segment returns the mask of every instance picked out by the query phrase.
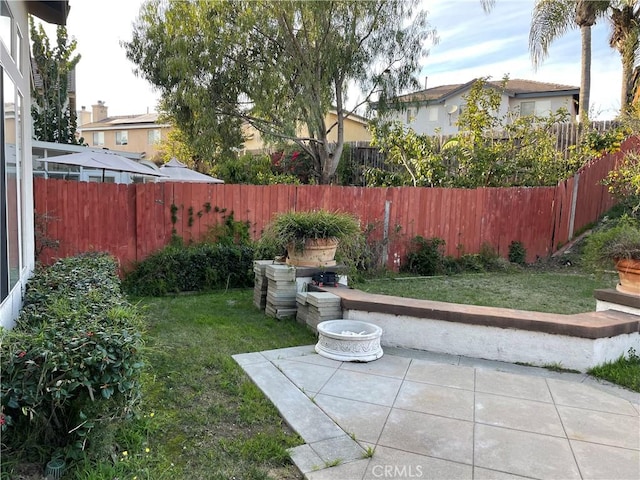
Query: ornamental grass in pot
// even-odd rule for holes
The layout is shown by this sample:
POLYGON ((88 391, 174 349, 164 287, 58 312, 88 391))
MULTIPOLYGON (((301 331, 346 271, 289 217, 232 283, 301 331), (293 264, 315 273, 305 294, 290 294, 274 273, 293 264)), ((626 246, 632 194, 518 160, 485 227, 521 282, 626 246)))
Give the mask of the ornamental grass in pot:
POLYGON ((584 257, 588 265, 598 268, 609 268, 615 265, 619 276, 620 282, 616 288, 619 292, 636 295, 640 295, 640 224, 635 218, 624 216, 613 226, 599 231, 590 235, 585 245, 584 257))
POLYGON ((310 211, 291 211, 277 214, 267 228, 268 235, 275 239, 277 244, 286 248, 287 263, 298 266, 321 267, 335 265, 335 254, 339 240, 360 233, 359 220, 352 214, 340 212, 332 212, 325 210, 314 210, 310 211))

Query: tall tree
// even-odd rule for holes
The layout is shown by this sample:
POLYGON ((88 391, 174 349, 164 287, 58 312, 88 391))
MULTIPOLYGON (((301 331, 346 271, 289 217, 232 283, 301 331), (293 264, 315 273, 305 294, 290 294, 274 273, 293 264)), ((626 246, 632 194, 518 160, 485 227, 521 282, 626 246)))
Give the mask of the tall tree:
POLYGON ((638 68, 634 67, 636 56, 636 52, 639 48, 640 28, 640 8, 638 0, 621 0, 611 3, 610 16, 611 27, 610 46, 618 51, 621 57, 622 67, 621 108, 621 113, 625 113, 631 105, 633 101, 635 79, 638 75, 638 68))
POLYGON ((414 75, 425 52, 423 43, 436 35, 426 20, 426 12, 417 9, 418 0, 373 0, 365 2, 354 0, 319 1, 274 0, 238 1, 207 0, 175 1, 147 0, 134 26, 133 39, 125 45, 128 58, 137 66, 136 72, 160 90, 164 108, 202 154, 210 157, 215 153, 202 145, 214 143, 219 151, 241 144, 240 129, 242 122, 248 122, 267 137, 294 142, 314 159, 315 174, 321 183, 329 183, 335 172, 344 144, 344 119, 370 100, 377 100, 381 110, 401 90, 419 85, 414 75), (347 108, 348 94, 354 84, 363 92, 363 100, 351 108, 347 108), (327 125, 326 115, 331 108, 337 112, 337 122, 327 125), (329 142, 329 133, 335 129, 338 142, 329 142))
POLYGON ((579 108, 580 119, 582 123, 588 121, 591 84, 591 28, 599 17, 605 16, 611 2, 596 0, 537 0, 533 11, 529 39, 529 46, 533 62, 536 67, 547 57, 550 45, 570 29, 578 27, 581 33, 581 78, 579 108))
POLYGON ((80 60, 80 54, 74 54, 77 45, 76 40, 68 38, 66 27, 57 25, 56 34, 56 46, 52 47, 42 24, 35 25, 34 19, 30 17, 30 30, 32 42, 32 57, 35 69, 35 75, 42 81, 32 91, 32 102, 31 113, 33 121, 33 135, 36 140, 68 144, 83 144, 83 139, 76 139, 77 117, 74 108, 70 105, 68 93, 68 83, 69 75, 80 60))

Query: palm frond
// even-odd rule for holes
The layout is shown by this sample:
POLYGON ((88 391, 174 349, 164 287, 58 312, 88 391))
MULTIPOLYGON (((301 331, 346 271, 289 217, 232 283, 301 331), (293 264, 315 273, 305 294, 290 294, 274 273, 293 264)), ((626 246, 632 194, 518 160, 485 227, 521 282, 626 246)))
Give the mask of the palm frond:
POLYGON ((575 12, 576 2, 563 0, 538 0, 535 4, 533 9, 529 39, 529 48, 532 60, 535 67, 539 66, 548 55, 548 50, 553 41, 560 37, 570 29, 577 27, 575 20, 575 12))

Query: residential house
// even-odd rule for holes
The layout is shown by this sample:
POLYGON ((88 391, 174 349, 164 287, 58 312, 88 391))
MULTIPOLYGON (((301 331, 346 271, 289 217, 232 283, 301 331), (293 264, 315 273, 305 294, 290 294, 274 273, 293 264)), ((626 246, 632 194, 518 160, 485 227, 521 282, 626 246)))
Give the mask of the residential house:
MULTIPOLYGON (((350 114, 344 121, 344 142, 370 142, 371 136, 368 127, 368 120, 355 114, 350 114)), ((246 123, 243 127, 243 134, 245 141, 243 151, 250 153, 257 153, 265 151, 268 148, 259 132, 253 127, 246 123)), ((328 135, 329 142, 337 142, 337 126, 331 128, 337 121, 337 113, 331 110, 325 117, 325 124, 331 129, 328 135)), ((304 137, 308 135, 307 129, 300 127, 298 135, 304 137)))
POLYGON ((78 132, 88 146, 95 148, 103 148, 141 154, 142 158, 154 161, 158 154, 158 148, 160 141, 166 140, 171 124, 159 122, 159 116, 156 112, 137 115, 113 116, 108 116, 108 108, 104 101, 98 101, 92 108, 91 113, 83 106, 78 113, 78 132))
MULTIPOLYGON (((387 115, 387 119, 402 122, 404 126, 412 128, 416 133, 431 135, 437 134, 453 135, 458 132, 457 120, 465 107, 465 98, 478 78, 463 84, 443 85, 415 92, 398 97, 403 107, 387 115)), ((530 115, 545 116, 562 108, 568 111, 571 121, 575 121, 578 111, 579 87, 519 79, 509 79, 503 89, 502 81, 490 81, 486 83, 487 88, 494 88, 500 90, 502 98, 497 115, 500 119, 510 112, 520 115, 530 115)))
POLYGON ((22 293, 35 265, 35 249, 31 147, 32 125, 30 112, 31 106, 31 79, 28 14, 32 14, 46 22, 62 25, 66 23, 69 7, 68 1, 12 1, 0 0, 0 67, 3 87, 1 91, 2 121, 0 152, 0 180, 2 184, 0 191, 0 325, 9 328, 13 325, 22 305, 22 293))

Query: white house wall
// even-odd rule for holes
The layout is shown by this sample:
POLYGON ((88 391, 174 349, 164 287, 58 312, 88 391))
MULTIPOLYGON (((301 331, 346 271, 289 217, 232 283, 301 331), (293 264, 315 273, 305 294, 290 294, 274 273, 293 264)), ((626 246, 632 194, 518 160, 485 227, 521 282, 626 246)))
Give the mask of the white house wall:
MULTIPOLYGON (((15 56, 20 58, 22 62, 22 72, 18 69, 14 59, 4 46, 0 44, 0 63, 6 74, 10 77, 21 97, 22 104, 21 141, 18 149, 20 157, 17 179, 20 199, 18 210, 19 278, 15 285, 11 286, 7 296, 0 302, 0 325, 7 328, 12 327, 22 304, 22 294, 25 285, 33 270, 35 262, 34 256, 33 191, 31 153, 31 132, 32 128, 30 111, 31 107, 29 57, 29 30, 27 18, 26 2, 8 2, 13 17, 22 37, 20 54, 15 56)), ((3 185, 2 194, 6 196, 6 191, 3 185)), ((5 230, 8 225, 2 225, 5 230)), ((6 183, 6 178, 1 180, 6 183)), ((6 142, 3 137, 2 143, 6 142)))
MULTIPOLYGON (((390 112, 386 117, 391 121, 400 121, 406 128, 410 128, 419 134, 433 135, 437 134, 448 135, 455 135, 458 131, 457 123, 460 113, 465 108, 466 100, 462 97, 468 95, 469 91, 467 90, 460 94, 450 97, 443 103, 412 105, 405 110, 397 112, 390 112), (449 113, 455 105, 457 108, 454 114, 449 113)), ((520 111, 520 103, 536 101, 536 115, 547 116, 550 110, 555 112, 561 108, 567 109, 572 117, 575 117, 575 108, 572 96, 555 96, 531 98, 510 97, 505 94, 502 98, 501 104, 497 114, 499 118, 505 117, 509 111, 520 111), (549 105, 549 109, 538 108, 545 103, 549 105)))
POLYGON ((566 109, 572 119, 576 117, 576 107, 572 96, 550 96, 546 97, 527 98, 517 97, 513 97, 509 99, 510 109, 514 111, 520 111, 522 102, 529 102, 533 101, 536 102, 536 109, 535 114, 539 116, 546 116, 549 114, 549 110, 552 112, 556 112, 562 108, 566 109), (543 103, 547 103, 550 105, 550 109, 540 108, 543 103))

